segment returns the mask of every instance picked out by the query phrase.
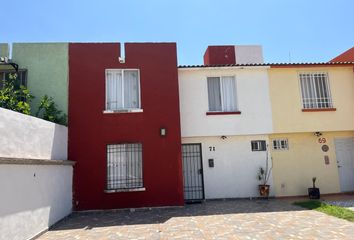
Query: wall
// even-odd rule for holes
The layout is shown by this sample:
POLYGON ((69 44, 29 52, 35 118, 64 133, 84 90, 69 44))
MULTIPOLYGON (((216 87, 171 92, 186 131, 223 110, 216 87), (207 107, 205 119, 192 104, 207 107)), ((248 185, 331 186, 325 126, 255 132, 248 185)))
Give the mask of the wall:
POLYGON ((1 191, 0 224, 0 240, 9 240, 7 239, 18 240, 29 239, 46 229, 53 224, 71 213, 72 199, 72 165, 24 165, 0 164, 0 187, 1 191))
POLYGON ((6 43, 0 43, 0 57, 9 57, 9 45, 6 43))
POLYGON ((48 159, 67 160, 67 144, 68 132, 67 127, 50 122, 34 117, 2 108, 0 108, 0 137, 0 157, 21 158, 48 159))
POLYGON ((181 121, 182 137, 210 136, 233 135, 264 134, 272 132, 272 119, 269 92, 267 68, 261 68, 257 67, 251 68, 218 68, 207 68, 197 69, 189 68, 185 69, 179 68, 179 81, 180 103, 181 121), (232 75, 236 76, 237 100, 239 109, 242 113, 239 115, 206 115, 208 108, 207 76, 228 76, 232 75))
POLYGON ((68 43, 14 43, 12 51, 12 59, 15 63, 19 64, 19 68, 26 68, 28 71, 28 88, 35 97, 32 101, 31 105, 32 109, 32 114, 36 112, 38 108, 40 100, 45 94, 54 98, 54 100, 60 110, 67 114, 68 110, 68 43))
POLYGON ((262 46, 258 45, 237 45, 235 46, 236 64, 242 64, 259 63, 263 63, 263 53, 262 46))
POLYGON ((354 129, 354 76, 352 67, 322 67, 314 68, 272 68, 269 70, 270 94, 272 106, 273 125, 275 133, 300 132, 329 131, 342 131, 354 129), (298 72, 314 71, 327 72, 329 77, 332 99, 336 111, 328 112, 302 112, 301 90, 299 85, 298 72))
MULTIPOLYGON (((239 198, 258 197, 259 195, 258 187, 259 183, 257 176, 258 171, 261 166, 265 167, 266 159, 266 151, 251 151, 251 140, 268 140, 267 135, 253 135, 251 136, 229 136, 224 140, 219 137, 182 138, 182 143, 202 143, 202 150, 205 196, 208 199, 223 198, 239 198), (214 159, 214 168, 210 168, 208 164, 208 159, 214 159), (215 147, 215 151, 210 151, 209 146, 215 147)), ((271 186, 271 195, 274 195, 272 179, 271 177, 269 183, 271 186)))
POLYGON ((325 154, 321 149, 322 144, 318 143, 318 138, 311 132, 308 133, 280 134, 270 135, 270 140, 278 138, 288 138, 289 150, 279 151, 272 151, 273 163, 273 174, 275 185, 275 191, 277 196, 286 196, 307 195, 307 188, 312 186, 312 178, 317 176, 316 186, 318 186, 322 194, 331 193, 336 193, 340 192, 338 169, 336 159, 334 142, 334 138, 339 137, 354 137, 354 132, 323 132, 322 137, 326 138, 329 151, 325 154), (324 161, 324 155, 328 155, 331 163, 327 166, 324 161))
POLYGON ((223 64, 234 64, 236 63, 235 52, 235 46, 229 45, 225 45, 221 46, 208 46, 208 47, 205 52, 203 57, 205 66, 206 65, 223 64))
POLYGON ((71 43, 69 47, 70 62, 69 111, 69 158, 77 162, 74 175, 75 198, 76 210, 136 207, 184 205, 183 188, 180 127, 176 45, 172 43, 125 43, 125 63, 119 63, 118 58, 120 54, 120 43, 71 43), (143 180, 146 191, 106 193, 106 144, 117 144, 126 142, 143 143, 143 180), (111 114, 103 113, 105 109, 105 71, 109 68, 119 69, 132 68, 140 70, 141 101, 143 112, 133 113, 115 113, 111 114), (167 128, 167 137, 161 137, 159 133, 162 127, 167 128))
POLYGON ((0 108, 0 185, 1 192, 0 221, 0 239, 28 239, 33 237, 64 217, 71 213, 72 203, 72 186, 73 162, 67 160, 67 128, 63 126, 34 117, 9 110, 0 108))

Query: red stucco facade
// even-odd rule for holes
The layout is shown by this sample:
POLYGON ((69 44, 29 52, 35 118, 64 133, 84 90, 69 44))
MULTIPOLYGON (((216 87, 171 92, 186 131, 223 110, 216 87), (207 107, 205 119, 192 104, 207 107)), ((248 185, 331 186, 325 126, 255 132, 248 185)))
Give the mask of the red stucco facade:
POLYGON ((234 64, 236 63, 235 52, 235 46, 231 45, 225 45, 223 46, 208 46, 204 55, 204 64, 207 65, 230 64, 234 64))
POLYGON ((176 44, 172 43, 125 43, 125 63, 119 63, 118 58, 120 54, 120 43, 69 43, 69 49, 69 156, 70 160, 76 161, 74 172, 74 208, 78 210, 158 206, 184 205, 183 189, 179 103, 176 44), (143 149, 143 179, 145 191, 129 192, 105 193, 106 185, 106 144, 142 143, 143 149), (141 107, 144 112, 132 113, 102 113, 105 109, 105 69, 140 69, 140 77, 141 107), (167 136, 160 136, 160 128, 167 128, 167 136))

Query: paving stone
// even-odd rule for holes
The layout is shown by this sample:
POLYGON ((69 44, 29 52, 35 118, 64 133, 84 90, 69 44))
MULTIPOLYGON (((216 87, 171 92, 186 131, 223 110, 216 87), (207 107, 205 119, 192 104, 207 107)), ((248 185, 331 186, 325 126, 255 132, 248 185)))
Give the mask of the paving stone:
POLYGON ((171 239, 268 239, 353 239, 354 233, 354 224, 348 221, 329 216, 319 212, 303 209, 293 205, 286 201, 272 199, 270 200, 238 200, 210 201, 200 204, 187 205, 182 208, 168 208, 136 209, 135 211, 123 210, 88 212, 75 212, 69 217, 57 224, 46 233, 39 237, 40 240, 83 239, 152 239, 160 240, 171 239))

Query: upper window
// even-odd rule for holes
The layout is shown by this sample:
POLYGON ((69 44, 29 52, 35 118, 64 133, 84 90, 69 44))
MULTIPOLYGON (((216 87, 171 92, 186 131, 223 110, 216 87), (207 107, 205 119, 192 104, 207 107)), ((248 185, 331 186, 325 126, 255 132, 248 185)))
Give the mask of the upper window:
POLYGON ((107 190, 126 190, 139 188, 143 187, 142 166, 142 143, 133 143, 131 144, 115 144, 107 146, 107 190))
POLYGON ((9 80, 10 74, 17 74, 17 76, 15 83, 15 88, 18 89, 19 89, 21 85, 27 87, 27 70, 18 70, 18 72, 17 73, 14 71, 0 71, 0 89, 4 88, 3 87, 3 81, 9 80))
POLYGON ((252 151, 266 151, 267 147, 266 146, 266 141, 264 140, 254 140, 256 141, 251 141, 251 147, 252 151))
POLYGON ((236 92, 236 84, 234 76, 224 76, 220 77, 207 77, 208 91, 209 111, 230 112, 237 111, 236 92))
POLYGON ((112 110, 110 111, 121 110, 125 110, 140 109, 140 85, 139 72, 138 70, 124 69, 112 69, 106 70, 106 110, 112 110))
POLYGON ((286 139, 275 139, 271 142, 273 142, 273 150, 288 150, 289 148, 288 144, 288 140, 286 139))
POLYGON ((328 77, 327 73, 302 73, 298 76, 300 77, 300 81, 302 96, 303 109, 311 109, 332 108, 333 106, 331 97, 329 84, 328 77))

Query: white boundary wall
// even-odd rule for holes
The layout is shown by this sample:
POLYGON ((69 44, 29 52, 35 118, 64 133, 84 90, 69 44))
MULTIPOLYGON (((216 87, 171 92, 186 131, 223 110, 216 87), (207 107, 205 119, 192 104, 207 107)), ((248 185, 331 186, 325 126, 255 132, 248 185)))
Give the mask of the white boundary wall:
POLYGON ((0 240, 18 240, 29 239, 46 230, 50 226, 71 213, 72 205, 72 181, 73 167, 70 165, 26 165, 0 164, 0 187, 1 193, 0 204, 0 240))
POLYGON ((67 160, 67 127, 52 123, 41 119, 0 108, 0 221, 0 240, 17 240, 30 239, 49 228, 49 227, 72 212, 72 194, 73 162, 67 160))
POLYGON ((39 159, 46 159, 67 160, 67 140, 68 132, 67 127, 43 120, 32 116, 26 115, 2 108, 0 108, 0 157, 24 158, 39 159))

